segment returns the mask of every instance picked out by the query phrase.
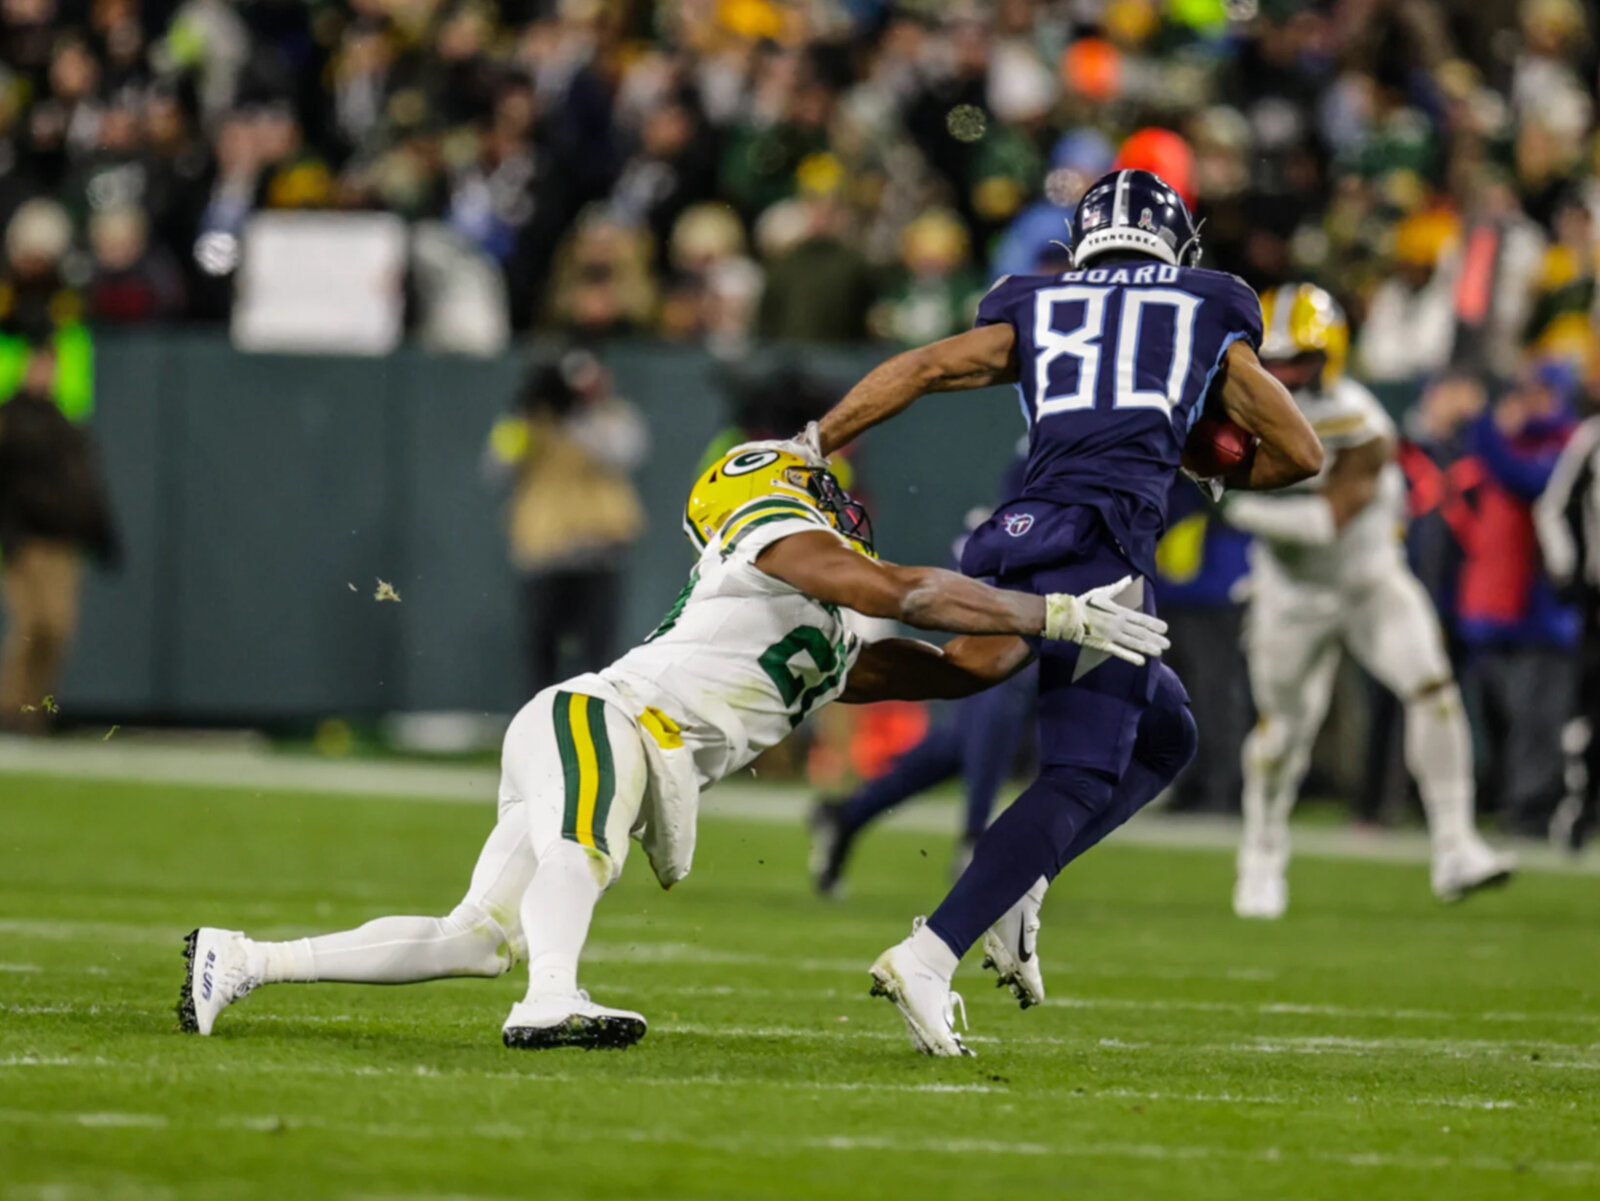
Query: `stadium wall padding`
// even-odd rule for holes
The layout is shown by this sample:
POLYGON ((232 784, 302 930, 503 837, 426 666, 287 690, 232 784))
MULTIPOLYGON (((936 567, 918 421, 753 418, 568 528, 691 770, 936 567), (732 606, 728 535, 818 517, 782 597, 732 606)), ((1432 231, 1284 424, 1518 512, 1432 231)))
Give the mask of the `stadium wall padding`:
MULTIPOLYGON (((487 429, 510 402, 523 365, 514 355, 488 360, 432 355, 412 349, 378 359, 243 354, 209 333, 139 333, 102 335, 97 345, 97 434, 124 543, 120 573, 92 573, 85 587, 83 623, 58 700, 69 715, 205 723, 307 720, 326 715, 445 710, 511 713, 523 700, 520 611, 499 517, 505 495, 484 477, 482 455, 487 429), (373 600, 379 578, 395 584, 401 604, 373 600)), ((930 397, 891 425, 866 435, 856 459, 884 556, 903 562, 944 563, 968 509, 992 504, 999 476, 1024 426, 1011 390, 930 397)), ((632 555, 623 637, 636 640, 651 628, 678 591, 692 560, 678 524, 694 468, 708 441, 729 419, 718 365, 700 350, 640 342, 612 345, 606 355, 622 393, 640 406, 650 424, 654 451, 637 479, 652 525, 632 555)), ((805 364, 845 387, 886 355, 882 349, 806 349, 805 364)))

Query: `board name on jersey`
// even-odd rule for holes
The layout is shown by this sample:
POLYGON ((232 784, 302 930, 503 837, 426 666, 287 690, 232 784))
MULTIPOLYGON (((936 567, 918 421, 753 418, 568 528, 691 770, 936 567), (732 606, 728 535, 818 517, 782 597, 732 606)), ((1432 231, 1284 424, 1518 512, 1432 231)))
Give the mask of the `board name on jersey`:
POLYGON ((1123 267, 1115 268, 1098 268, 1070 271, 1060 277, 1065 282, 1085 282, 1094 284, 1125 285, 1131 286, 1158 283, 1173 283, 1179 280, 1179 267, 1163 264, 1150 264, 1131 269, 1123 267))

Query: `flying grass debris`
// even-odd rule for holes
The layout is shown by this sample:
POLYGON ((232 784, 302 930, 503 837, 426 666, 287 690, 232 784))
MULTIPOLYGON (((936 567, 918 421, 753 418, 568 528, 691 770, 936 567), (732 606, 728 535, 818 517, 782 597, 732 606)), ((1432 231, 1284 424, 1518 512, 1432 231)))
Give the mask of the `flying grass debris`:
POLYGON ((401 597, 391 583, 385 581, 380 578, 377 582, 377 586, 374 596, 375 601, 381 602, 388 601, 400 603, 401 597))
POLYGON ((38 705, 28 704, 21 705, 21 712, 26 713, 35 713, 41 711, 52 715, 60 713, 59 707, 53 695, 46 695, 38 705))
POLYGON ((108 730, 103 737, 102 741, 109 741, 117 732, 120 728, 120 725, 114 723, 108 730))

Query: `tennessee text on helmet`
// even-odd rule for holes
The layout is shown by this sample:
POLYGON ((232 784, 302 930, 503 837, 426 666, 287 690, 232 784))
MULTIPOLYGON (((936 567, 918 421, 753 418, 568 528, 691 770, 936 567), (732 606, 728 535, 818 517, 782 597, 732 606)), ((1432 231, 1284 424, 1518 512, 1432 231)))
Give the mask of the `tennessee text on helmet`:
POLYGON ((1093 183, 1080 200, 1074 221, 1073 265, 1080 268, 1096 257, 1119 251, 1147 255, 1171 266, 1189 267, 1198 265, 1201 254, 1200 232, 1179 194, 1162 179, 1148 170, 1116 170, 1093 183))

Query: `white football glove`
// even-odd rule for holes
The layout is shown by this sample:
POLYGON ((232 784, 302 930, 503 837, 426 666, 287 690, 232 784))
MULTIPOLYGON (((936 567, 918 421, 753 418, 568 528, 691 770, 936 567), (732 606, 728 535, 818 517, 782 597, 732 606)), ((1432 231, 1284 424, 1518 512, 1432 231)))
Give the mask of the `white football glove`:
POLYGON ((811 468, 826 468, 828 464, 827 458, 820 453, 820 438, 817 421, 811 421, 799 435, 792 439, 765 444, 771 447, 802 458, 811 468))
POLYGON ((1114 599, 1134 579, 1130 574, 1115 582, 1091 590, 1080 596, 1065 593, 1047 594, 1046 599, 1046 621, 1044 635, 1048 639, 1076 642, 1088 648, 1103 651, 1135 665, 1143 665, 1148 657, 1159 657, 1171 644, 1165 634, 1168 624, 1157 617, 1123 605, 1114 599))
POLYGON ((1202 477, 1186 468, 1180 468, 1181 473, 1190 479, 1205 497, 1215 504, 1222 502, 1225 491, 1225 484, 1221 478, 1213 477, 1202 477))

